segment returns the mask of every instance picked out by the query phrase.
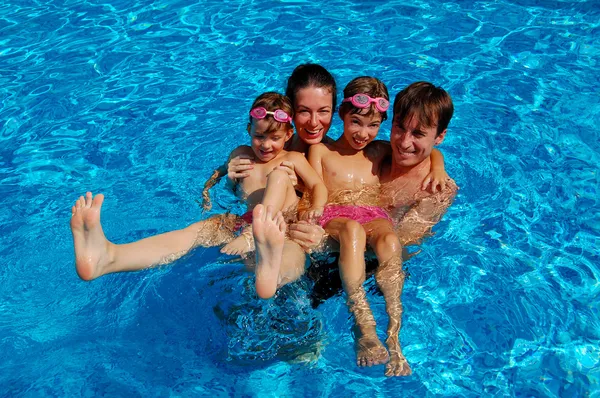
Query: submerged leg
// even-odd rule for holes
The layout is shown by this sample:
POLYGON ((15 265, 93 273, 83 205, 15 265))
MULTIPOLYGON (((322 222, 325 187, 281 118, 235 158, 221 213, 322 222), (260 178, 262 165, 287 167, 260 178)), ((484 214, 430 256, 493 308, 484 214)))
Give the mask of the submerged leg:
POLYGON ((349 310, 354 316, 359 335, 356 342, 357 346, 357 366, 370 366, 385 363, 389 358, 387 351, 377 336, 376 323, 366 297, 363 285, 365 280, 365 260, 366 234, 363 228, 358 222, 348 219, 337 218, 329 222, 326 227, 326 231, 334 238, 340 242, 340 249, 339 268, 344 290, 347 294, 349 310))
POLYGON ((387 313, 389 318, 386 343, 390 354, 390 362, 386 365, 385 376, 404 376, 409 375, 413 372, 402 352, 399 337, 403 309, 401 299, 405 276, 402 267, 402 248, 398 238, 394 232, 392 225, 386 220, 377 220, 365 226, 369 231, 369 243, 375 252, 379 261, 379 266, 376 272, 376 280, 385 300, 387 313))
POLYGON ((197 222, 183 229, 169 232, 147 238, 128 244, 114 244, 106 239, 100 221, 101 208, 104 198, 101 193, 92 199, 92 194, 88 191, 85 198, 81 196, 72 208, 72 215, 70 224, 73 236, 76 261, 76 270, 81 279, 88 281, 109 273, 141 270, 152 266, 170 263, 181 257, 197 246, 209 247, 222 244, 234 238, 232 232, 236 217, 230 215, 216 216, 204 221, 197 222))

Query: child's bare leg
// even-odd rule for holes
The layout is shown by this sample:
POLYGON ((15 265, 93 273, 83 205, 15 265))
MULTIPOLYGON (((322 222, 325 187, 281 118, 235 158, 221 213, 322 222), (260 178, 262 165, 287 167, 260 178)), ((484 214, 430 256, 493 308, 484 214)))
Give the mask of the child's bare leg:
POLYGON ((354 315, 356 324, 360 332, 360 336, 357 341, 357 366, 371 366, 387 362, 389 358, 387 351, 377 336, 375 319, 369 306, 363 286, 365 279, 365 260, 366 234, 364 228, 357 222, 349 219, 339 218, 330 221, 325 228, 330 235, 340 242, 340 255, 339 262, 340 274, 347 297, 350 312, 354 315))
POLYGON ((265 207, 260 204, 253 209, 253 231, 256 250, 255 286, 258 296, 265 299, 272 297, 275 293, 277 289, 284 245, 286 224, 280 211, 274 214, 272 206, 265 207))
MULTIPOLYGON (((294 282, 300 278, 305 273, 306 254, 299 244, 293 241, 286 239, 283 246, 282 259, 278 278, 277 289, 278 289, 287 284, 294 282)), ((248 270, 253 271, 256 269, 256 258, 253 256, 249 256, 244 260, 248 270)))
POLYGON ((379 262, 379 266, 376 272, 376 279, 379 287, 383 294, 386 304, 386 311, 389 317, 386 342, 390 355, 390 360, 385 369, 386 376, 401 376, 410 375, 412 371, 402 352, 399 337, 403 309, 401 299, 404 281, 404 274, 402 268, 402 247, 391 223, 386 220, 376 220, 370 223, 365 224, 369 238, 369 244, 375 252, 379 262))
POLYGON ((100 220, 100 214, 104 196, 100 194, 93 198, 91 193, 87 192, 85 198, 81 196, 72 208, 71 229, 73 234, 76 262, 76 269, 80 277, 85 280, 91 280, 108 273, 127 271, 137 271, 154 265, 165 264, 174 261, 187 253, 196 246, 213 246, 221 244, 233 238, 232 230, 235 221, 233 216, 219 216, 203 221, 195 223, 181 230, 174 231, 144 239, 128 244, 117 245, 107 240, 103 232, 100 220))
MULTIPOLYGON (((282 170, 274 170, 268 175, 266 186, 261 203, 264 206, 272 206, 274 214, 290 207, 296 203, 297 199, 292 183, 286 172, 282 170)), ((253 250, 253 245, 248 243, 251 236, 252 230, 244 232, 221 249, 221 253, 232 255, 241 255, 253 250)))
POLYGON ((253 238, 252 226, 245 226, 239 236, 236 237, 220 249, 220 252, 226 254, 233 256, 240 255, 240 256, 254 250, 255 248, 253 238))

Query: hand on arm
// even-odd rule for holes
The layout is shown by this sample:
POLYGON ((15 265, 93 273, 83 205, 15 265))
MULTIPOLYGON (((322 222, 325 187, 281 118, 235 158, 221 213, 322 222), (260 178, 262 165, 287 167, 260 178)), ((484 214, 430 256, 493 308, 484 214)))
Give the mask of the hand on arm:
POLYGON ((243 150, 247 147, 237 147, 231 154, 227 166, 227 175, 230 181, 235 181, 242 178, 248 177, 248 170, 253 169, 254 161, 254 157, 248 154, 246 150, 243 150))
POLYGON ((274 169, 281 170, 282 170, 286 172, 291 181, 293 186, 296 187, 298 184, 298 179, 295 171, 295 167, 293 163, 289 161, 283 161, 279 166, 274 169))
POLYGON ((425 178, 422 185, 421 189, 426 191, 428 187, 431 186, 430 192, 434 193, 438 191, 439 186, 439 191, 443 192, 446 188, 447 180, 449 180, 449 177, 445 170, 444 163, 444 159, 442 153, 438 149, 434 148, 431 153, 430 157, 431 161, 431 167, 430 172, 425 178))

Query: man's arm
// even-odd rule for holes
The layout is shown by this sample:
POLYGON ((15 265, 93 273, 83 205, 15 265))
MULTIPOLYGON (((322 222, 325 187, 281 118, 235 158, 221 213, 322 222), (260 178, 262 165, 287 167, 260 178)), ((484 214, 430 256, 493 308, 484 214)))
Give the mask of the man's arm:
POLYGON ((433 194, 418 201, 404 216, 397 226, 397 231, 400 241, 403 246, 420 243, 424 238, 432 235, 431 230, 439 221, 452 203, 458 189, 454 181, 450 180, 443 191, 433 194))

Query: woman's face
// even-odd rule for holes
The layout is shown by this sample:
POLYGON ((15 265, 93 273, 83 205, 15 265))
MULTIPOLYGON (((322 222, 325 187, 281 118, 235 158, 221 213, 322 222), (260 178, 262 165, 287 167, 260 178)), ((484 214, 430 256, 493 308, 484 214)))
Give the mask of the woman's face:
POLYGON ((331 125, 333 113, 333 97, 331 92, 327 88, 307 87, 299 90, 296 94, 294 123, 299 137, 305 142, 310 145, 320 143, 328 131, 331 125))

